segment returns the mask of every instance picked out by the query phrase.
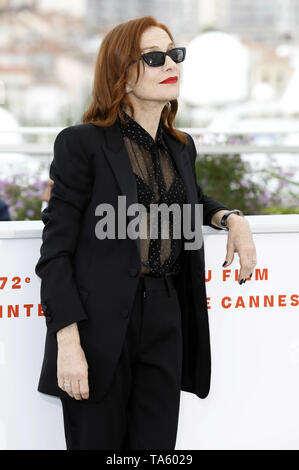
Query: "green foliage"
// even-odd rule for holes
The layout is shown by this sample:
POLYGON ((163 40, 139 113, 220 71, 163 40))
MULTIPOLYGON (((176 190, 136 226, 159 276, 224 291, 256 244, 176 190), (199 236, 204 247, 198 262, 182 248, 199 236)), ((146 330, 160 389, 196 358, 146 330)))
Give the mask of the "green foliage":
MULTIPOLYGON (((197 180, 202 188, 204 193, 229 207, 241 209, 245 215, 270 214, 299 214, 299 183, 291 179, 292 172, 283 170, 268 159, 267 167, 257 170, 248 162, 243 160, 239 154, 227 154, 215 155, 207 154, 197 156, 196 169, 197 180)), ((0 197, 8 204, 11 220, 40 220, 41 214, 42 197, 48 183, 38 175, 33 179, 24 174, 18 174, 9 179, 0 180, 0 197)))
POLYGON ((20 174, 14 176, 10 179, 0 180, 0 197, 8 204, 11 220, 41 220, 41 214, 42 196, 47 184, 47 181, 42 181, 37 177, 32 181, 28 181, 28 176, 20 174))
POLYGON ((239 154, 228 154, 214 155, 206 154, 197 157, 196 168, 197 181, 202 188, 204 193, 229 207, 241 209, 244 213, 249 215, 266 214, 298 213, 299 209, 299 184, 289 178, 292 172, 283 170, 269 160, 267 167, 259 171, 253 168, 249 162, 243 160, 239 154), (295 191, 290 188, 295 187, 295 191))

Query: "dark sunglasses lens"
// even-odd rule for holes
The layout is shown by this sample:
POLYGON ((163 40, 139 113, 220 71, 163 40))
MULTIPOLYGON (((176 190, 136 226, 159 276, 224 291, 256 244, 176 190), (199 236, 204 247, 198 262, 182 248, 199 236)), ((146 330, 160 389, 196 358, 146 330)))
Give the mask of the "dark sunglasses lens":
POLYGON ((183 61, 185 56, 184 49, 178 48, 174 48, 176 49, 171 50, 169 54, 174 62, 179 63, 183 61))
POLYGON ((160 66, 164 64, 164 54, 161 52, 155 51, 157 52, 153 52, 145 54, 144 56, 147 64, 151 66, 160 66))

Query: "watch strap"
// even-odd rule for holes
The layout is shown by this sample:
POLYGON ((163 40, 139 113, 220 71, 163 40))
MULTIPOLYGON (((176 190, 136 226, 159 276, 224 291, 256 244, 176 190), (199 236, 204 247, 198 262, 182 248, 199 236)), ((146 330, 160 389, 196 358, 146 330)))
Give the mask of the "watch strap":
POLYGON ((224 229, 228 231, 229 230, 227 226, 227 219, 230 214, 235 213, 243 217, 244 217, 244 215, 242 211, 238 209, 234 209, 226 212, 222 217, 220 223, 223 228, 224 229))

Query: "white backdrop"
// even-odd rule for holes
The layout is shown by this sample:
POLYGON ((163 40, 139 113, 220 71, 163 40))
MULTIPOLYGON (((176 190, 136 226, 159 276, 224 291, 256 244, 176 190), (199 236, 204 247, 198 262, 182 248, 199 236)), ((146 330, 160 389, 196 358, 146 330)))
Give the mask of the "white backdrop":
MULTIPOLYGON (((209 310, 212 354, 212 373, 211 390, 207 398, 201 399, 192 394, 182 392, 177 443, 176 449, 299 449, 299 289, 297 269, 299 262, 299 215, 247 216, 256 245, 258 261, 251 280, 240 286, 237 281, 240 267, 238 253, 229 268, 222 268, 226 253, 227 233, 204 226, 206 266, 206 281, 209 310)), ((34 268, 39 256, 43 223, 39 221, 0 222, 0 404, 0 449, 65 449, 62 412, 60 399, 39 393, 37 387, 42 360, 46 328, 44 317, 39 315, 40 303, 39 293, 40 279, 35 275, 34 268)))

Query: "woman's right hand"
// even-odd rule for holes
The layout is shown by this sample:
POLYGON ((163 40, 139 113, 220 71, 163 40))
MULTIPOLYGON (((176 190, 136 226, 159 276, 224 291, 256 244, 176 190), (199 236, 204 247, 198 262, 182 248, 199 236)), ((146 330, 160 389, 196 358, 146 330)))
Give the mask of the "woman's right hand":
POLYGON ((68 393, 69 395, 77 400, 85 399, 89 399, 88 369, 88 366, 84 351, 81 347, 77 323, 74 323, 62 329, 57 332, 58 351, 57 364, 57 374, 58 384, 60 388, 68 393), (64 386, 65 383, 71 386, 64 386))

